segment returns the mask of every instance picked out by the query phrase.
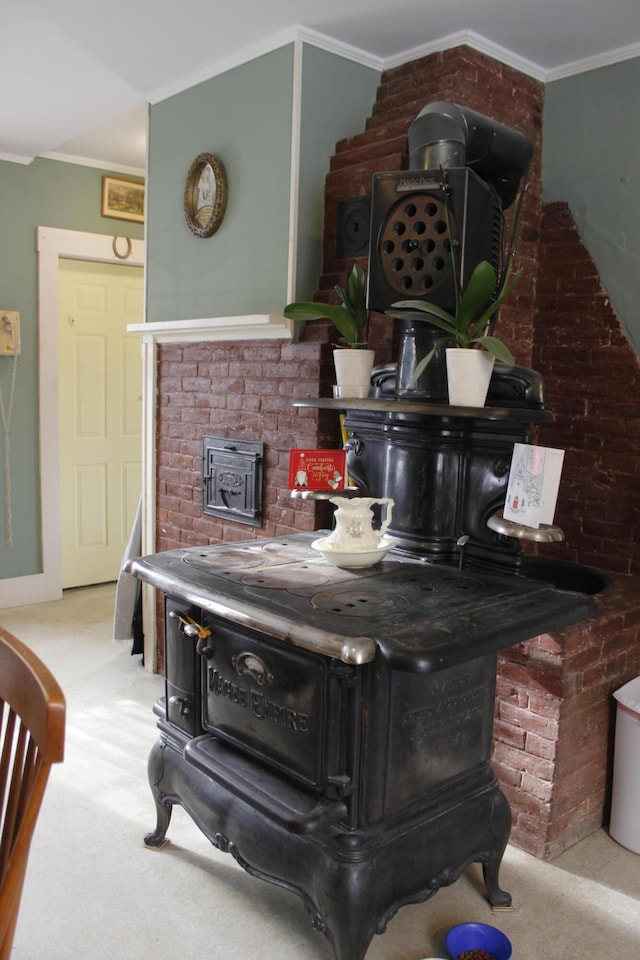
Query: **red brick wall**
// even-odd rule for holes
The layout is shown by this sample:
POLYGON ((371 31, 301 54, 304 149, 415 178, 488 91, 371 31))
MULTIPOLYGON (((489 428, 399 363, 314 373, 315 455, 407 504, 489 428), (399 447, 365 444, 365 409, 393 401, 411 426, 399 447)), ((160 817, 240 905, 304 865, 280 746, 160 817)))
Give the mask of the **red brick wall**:
POLYGON ((319 372, 326 368, 325 348, 318 343, 294 344, 278 340, 170 345, 159 346, 157 429, 157 550, 171 550, 182 546, 284 535, 316 528, 319 519, 318 510, 312 503, 292 500, 288 487, 288 455, 291 448, 341 445, 335 418, 310 410, 291 406, 295 397, 318 394, 319 372), (265 443, 264 525, 259 528, 202 514, 202 447, 204 435, 260 440, 265 443))
MULTIPOLYGON (((288 483, 288 461, 290 448, 340 447, 341 441, 335 417, 317 410, 292 407, 293 398, 319 395, 323 384, 331 382, 331 357, 326 345, 319 343, 296 344, 283 341, 245 341, 163 345, 158 348, 157 388, 156 550, 163 551, 187 546, 286 535, 293 532, 318 529, 331 523, 326 505, 291 499, 288 483), (263 526, 259 528, 202 513, 202 472, 203 440, 206 434, 265 442, 263 526)), ((164 670, 164 648, 159 642, 158 670, 164 670)), ((162 637, 162 606, 158 599, 158 637, 162 637)))
POLYGON ((549 406, 556 414, 556 424, 545 427, 539 441, 566 450, 556 520, 567 536, 564 543, 545 552, 609 570, 636 576, 640 575, 640 368, 636 353, 626 337, 600 281, 597 270, 583 244, 566 204, 555 203, 544 206, 536 296, 534 366, 545 376, 549 406))
POLYGON ((598 598, 598 616, 574 626, 541 636, 501 652, 498 669, 493 767, 511 806, 513 819, 511 841, 536 856, 549 860, 605 823, 610 800, 615 708, 612 693, 626 681, 640 674, 640 605, 636 579, 614 576, 612 587, 598 598))
POLYGON ((540 442, 565 449, 565 462, 556 519, 567 537, 563 543, 545 546, 543 553, 626 575, 614 577, 614 587, 598 598, 599 615, 583 624, 534 639, 503 652, 499 657, 494 752, 494 766, 513 812, 512 841, 537 856, 550 859, 607 821, 611 779, 615 708, 612 693, 626 681, 640 674, 640 592, 638 588, 640 501, 640 381, 637 357, 623 332, 566 205, 558 203, 543 207, 535 316, 533 366, 545 375, 549 407, 556 413, 556 422, 540 431, 540 442))

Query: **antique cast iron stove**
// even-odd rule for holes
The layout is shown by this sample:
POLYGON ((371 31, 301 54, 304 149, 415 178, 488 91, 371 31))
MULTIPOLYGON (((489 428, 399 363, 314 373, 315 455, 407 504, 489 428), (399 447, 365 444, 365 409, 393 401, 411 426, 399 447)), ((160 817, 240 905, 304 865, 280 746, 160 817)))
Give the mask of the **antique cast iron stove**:
MULTIPOLYGON (((161 590, 165 596, 166 696, 155 705, 160 736, 148 763, 157 812, 157 827, 145 840, 152 847, 163 844, 174 803, 182 804, 215 847, 230 852, 249 873, 298 893, 339 960, 363 960, 371 939, 403 904, 426 900, 475 861, 482 863, 488 898, 496 906, 512 900, 499 886, 499 868, 510 829, 510 811, 490 766, 497 650, 594 614, 592 597, 527 578, 519 543, 489 524, 504 503, 513 443, 528 440, 530 425, 554 419, 545 409, 540 376, 522 368, 496 370, 486 409, 452 408, 443 401, 441 377, 432 392, 407 401, 416 388, 401 373, 419 342, 416 329, 404 330, 411 347, 399 351, 399 369, 377 377, 375 398, 360 401, 314 400, 296 403, 347 411, 348 471, 364 495, 395 499, 392 534, 399 544, 377 567, 356 572, 337 569, 310 549, 314 534, 171 551, 128 562, 125 569, 161 590)), ((375 197, 373 211, 383 225, 371 241, 369 306, 380 309, 420 287, 421 295, 448 308, 454 289, 450 238, 441 237, 446 217, 435 201, 451 187, 461 246, 461 284, 479 259, 501 260, 503 210, 512 202, 533 150, 526 138, 455 104, 439 103, 422 111, 409 137, 413 171, 391 175, 382 208, 375 197), (397 242, 392 237, 429 230, 440 240, 397 242), (458 170, 445 182, 435 174, 453 159, 458 170)), ((219 508, 229 509, 234 485, 222 478, 219 508)))
POLYGON ((339 960, 362 960, 374 933, 381 933, 400 905, 429 899, 441 886, 451 884, 471 862, 481 862, 490 903, 508 905, 512 898, 499 887, 498 871, 510 829, 510 809, 489 766, 497 650, 593 613, 592 598, 526 579, 432 563, 395 550, 378 567, 356 572, 333 567, 310 548, 314 533, 171 551, 127 562, 127 570, 164 592, 166 631, 166 696, 155 705, 160 737, 149 759, 149 777, 157 809, 157 827, 144 841, 153 847, 163 844, 174 803, 181 804, 217 848, 229 852, 250 874, 297 892, 339 960))

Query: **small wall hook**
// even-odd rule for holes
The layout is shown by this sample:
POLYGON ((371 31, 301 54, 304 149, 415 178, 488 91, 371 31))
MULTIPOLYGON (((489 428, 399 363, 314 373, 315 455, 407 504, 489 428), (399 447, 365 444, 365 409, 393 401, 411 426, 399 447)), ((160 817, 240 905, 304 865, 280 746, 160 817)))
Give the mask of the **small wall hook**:
POLYGON ((112 244, 113 254, 119 259, 124 260, 128 259, 131 255, 132 251, 132 242, 130 238, 123 238, 126 242, 127 245, 126 252, 123 254, 119 252, 117 246, 119 238, 116 236, 114 236, 112 244))

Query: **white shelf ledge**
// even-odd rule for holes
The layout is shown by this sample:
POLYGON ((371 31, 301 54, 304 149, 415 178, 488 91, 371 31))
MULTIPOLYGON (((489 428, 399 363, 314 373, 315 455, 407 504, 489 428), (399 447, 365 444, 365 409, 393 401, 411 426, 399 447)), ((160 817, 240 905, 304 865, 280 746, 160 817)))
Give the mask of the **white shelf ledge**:
POLYGON ((139 333, 146 342, 165 343, 242 340, 259 339, 290 339, 292 335, 292 323, 280 315, 272 314, 206 318, 136 324, 128 325, 128 332, 139 333))

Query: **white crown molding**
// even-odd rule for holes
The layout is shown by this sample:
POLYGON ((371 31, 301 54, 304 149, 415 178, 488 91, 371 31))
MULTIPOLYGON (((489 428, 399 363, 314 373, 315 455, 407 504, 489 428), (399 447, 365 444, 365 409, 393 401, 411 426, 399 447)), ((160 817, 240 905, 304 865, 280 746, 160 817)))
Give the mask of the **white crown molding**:
POLYGON ((177 84, 157 88, 149 94, 149 101, 153 104, 165 99, 295 41, 301 41, 380 72, 457 46, 466 45, 543 83, 580 73, 640 56, 640 44, 634 44, 550 69, 527 59, 471 30, 462 30, 411 48, 389 57, 379 57, 357 47, 344 43, 312 29, 297 25, 272 35, 232 56, 211 64, 177 84))
POLYGON ((317 47, 378 70, 383 71, 457 46, 466 45, 543 83, 600 68, 640 56, 640 42, 613 49, 604 53, 549 69, 527 59, 471 30, 459 31, 406 50, 387 58, 376 57, 362 50, 342 43, 315 31, 296 26, 296 37, 317 47))
POLYGON ((148 91, 146 95, 149 102, 155 104, 235 68, 241 66, 294 41, 297 37, 297 28, 294 27, 268 37, 258 43, 246 47, 230 56, 215 61, 176 83, 160 86, 148 91))
POLYGON ((39 155, 39 157, 52 160, 99 169, 104 169, 115 172, 136 176, 145 177, 146 172, 144 167, 142 168, 110 163, 106 161, 71 155, 64 154, 53 151, 49 151, 39 155))
POLYGON ((310 29, 295 25, 287 29, 271 35, 259 43, 247 47, 232 56, 211 64, 177 84, 169 85, 156 88, 147 94, 148 99, 151 104, 157 103, 196 85, 276 50, 297 40, 302 40, 327 51, 335 53, 345 58, 381 71, 384 64, 381 58, 373 56, 362 50, 329 37, 310 29))
POLYGON ((626 60, 640 57, 640 42, 613 49, 602 54, 569 63, 547 71, 545 77, 546 83, 615 64, 626 60))
POLYGON ((28 165, 33 161, 34 157, 8 153, 4 152, 0 152, 0 160, 21 164, 28 165))
POLYGON ((545 81, 545 72, 542 67, 490 41, 473 31, 463 30, 415 47, 394 56, 384 59, 384 69, 390 69, 408 62, 459 46, 466 45, 488 56, 540 81, 545 81))
POLYGON ((298 39, 325 51, 341 56, 352 61, 379 71, 386 69, 386 62, 384 58, 373 55, 361 49, 334 39, 311 29, 297 26, 296 30, 298 39))
POLYGON ((275 50, 295 41, 302 41, 321 49, 380 72, 429 55, 461 45, 467 45, 540 81, 544 81, 546 76, 544 68, 515 54, 510 50, 493 43, 475 32, 466 30, 457 32, 386 58, 376 56, 354 46, 344 43, 312 29, 297 25, 267 37, 258 44, 247 47, 231 57, 219 60, 176 84, 156 88, 148 94, 149 101, 154 104, 275 50))

